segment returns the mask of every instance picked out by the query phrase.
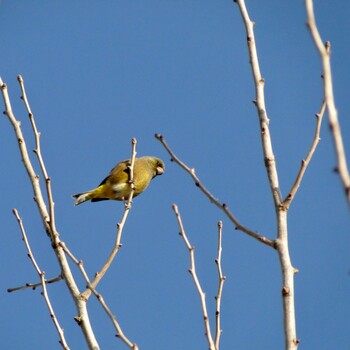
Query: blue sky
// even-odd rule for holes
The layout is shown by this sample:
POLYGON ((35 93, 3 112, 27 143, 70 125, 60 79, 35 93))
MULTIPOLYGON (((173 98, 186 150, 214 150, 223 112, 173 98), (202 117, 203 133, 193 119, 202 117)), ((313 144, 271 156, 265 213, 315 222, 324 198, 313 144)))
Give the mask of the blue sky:
MULTIPOLYGON (((130 157, 130 138, 137 137, 137 155, 155 155, 165 160, 167 173, 153 181, 147 191, 135 200, 123 234, 123 247, 98 289, 116 315, 126 335, 143 349, 207 349, 199 300, 189 273, 189 257, 170 205, 178 203, 189 239, 196 248, 197 270, 207 297, 210 320, 213 328, 215 314, 217 221, 223 219, 223 271, 226 276, 222 304, 222 349, 281 349, 284 343, 282 325, 281 276, 277 254, 240 232, 201 194, 187 175, 173 163, 153 134, 161 132, 179 157, 196 170, 198 176, 214 195, 227 204, 242 223, 273 239, 276 231, 273 206, 263 162, 256 111, 253 104, 254 87, 249 65, 244 28, 237 6, 231 1, 106 1, 14 2, 0 1, 1 39, 0 75, 8 85, 16 117, 21 120, 29 151, 34 148, 32 133, 20 96, 16 75, 22 74, 31 106, 41 133, 42 151, 53 186, 57 225, 62 239, 78 258, 82 259, 90 276, 101 267, 114 241, 116 224, 121 218, 123 206, 120 202, 87 203, 74 208, 71 194, 94 188, 118 161, 130 157)), ((320 142, 296 198, 289 211, 289 232, 292 263, 300 270, 295 279, 297 327, 302 349, 349 349, 350 307, 349 212, 338 177, 332 172, 336 158, 325 118, 320 142)), ((251 18, 256 22, 255 32, 262 73, 265 79, 266 102, 282 194, 287 193, 311 144, 315 126, 314 114, 320 109, 322 98, 321 67, 320 60, 305 24, 304 1, 246 1, 251 18)), ((38 280, 26 254, 17 224, 11 212, 15 206, 23 219, 36 259, 48 278, 58 276, 59 269, 32 199, 33 193, 20 159, 13 131, 5 117, 0 120, 0 157, 2 165, 0 213, 2 270, 0 307, 2 347, 9 349, 58 349, 58 338, 38 289, 8 294, 5 289, 38 280)), ((348 155, 350 131, 348 85, 350 74, 349 18, 350 4, 344 1, 315 3, 318 25, 323 39, 331 41, 335 98, 348 155)), ((64 283, 60 282, 47 288, 71 349, 85 349, 84 339, 74 321, 75 309, 64 283)), ((101 349, 126 348, 114 335, 113 326, 95 299, 89 301, 90 316, 101 349)), ((76 268, 72 266, 82 289, 85 285, 76 268)))

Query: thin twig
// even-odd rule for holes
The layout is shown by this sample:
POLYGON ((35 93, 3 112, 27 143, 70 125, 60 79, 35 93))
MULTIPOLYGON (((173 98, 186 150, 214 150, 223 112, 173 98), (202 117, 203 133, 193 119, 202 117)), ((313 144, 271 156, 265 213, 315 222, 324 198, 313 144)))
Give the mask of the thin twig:
MULTIPOLYGON (((121 240, 123 230, 127 217, 132 206, 132 200, 135 190, 133 183, 133 177, 134 165, 137 152, 136 151, 136 146, 137 142, 136 138, 131 139, 132 149, 132 154, 130 163, 129 180, 131 184, 131 191, 125 206, 124 212, 121 221, 117 225, 116 241, 112 250, 105 263, 102 267, 100 271, 96 273, 95 277, 91 283, 92 288, 96 288, 96 287, 107 271, 111 265, 115 257, 122 245, 121 240)), ((81 295, 84 300, 88 300, 91 294, 91 289, 87 288, 81 295)))
POLYGON ((209 347, 210 350, 216 350, 214 342, 211 333, 209 320, 206 303, 206 296, 201 287, 196 271, 195 263, 194 248, 191 244, 185 232, 181 217, 178 208, 176 204, 173 204, 172 208, 175 213, 178 223, 180 230, 180 234, 184 241, 189 251, 190 257, 191 266, 189 270, 195 284, 197 290, 199 294, 202 308, 203 316, 205 331, 205 335, 208 341, 209 347))
POLYGON ((313 141, 309 151, 305 159, 302 160, 301 165, 295 181, 291 189, 281 205, 284 206, 285 210, 288 210, 293 200, 300 185, 306 170, 309 164, 318 144, 320 140, 320 132, 323 116, 325 111, 326 105, 325 101, 323 101, 321 108, 318 114, 315 115, 317 120, 315 132, 313 141))
POLYGON ((91 285, 92 284, 88 284, 89 287, 100 303, 107 314, 111 320, 117 332, 116 337, 120 338, 130 349, 134 350, 138 350, 138 348, 137 344, 132 342, 126 337, 121 328, 117 320, 115 315, 112 314, 112 313, 101 294, 96 291, 91 285))
MULTIPOLYGON (((38 287, 43 285, 42 284, 41 282, 39 283, 26 283, 25 285, 17 287, 12 288, 8 288, 7 291, 9 293, 30 288, 34 290, 38 287)), ((49 279, 45 279, 45 283, 48 284, 50 284, 58 282, 64 279, 62 275, 57 276, 57 277, 49 279)))
POLYGON ((45 301, 49 311, 50 316, 59 335, 60 339, 59 343, 60 343, 63 349, 69 350, 68 344, 65 339, 64 332, 62 328, 59 323, 52 306, 47 292, 45 278, 45 272, 41 270, 33 255, 24 227, 22 219, 19 215, 17 209, 13 209, 13 213, 16 218, 20 228, 22 234, 22 238, 25 244, 27 250, 28 256, 41 280, 42 292, 45 301))
POLYGON ((224 283, 227 277, 223 275, 222 270, 221 264, 222 248, 222 232, 223 222, 219 220, 218 225, 218 254, 216 260, 215 258, 215 262, 217 266, 219 282, 218 286, 218 290, 216 298, 216 325, 215 346, 216 350, 219 350, 219 346, 220 338, 222 332, 221 325, 221 303, 223 288, 224 283))
POLYGON ((306 0, 307 24, 315 44, 320 54, 322 60, 324 84, 324 96, 327 107, 329 124, 335 148, 337 159, 337 171, 340 177, 349 206, 350 204, 350 177, 346 159, 345 150, 342 137, 340 124, 338 118, 338 113, 335 104, 334 98, 332 76, 330 55, 331 57, 331 45, 329 41, 324 44, 319 32, 316 24, 312 0, 306 0))
POLYGON ((52 232, 57 232, 55 225, 55 217, 53 197, 51 185, 51 180, 48 174, 42 157, 41 150, 40 138, 41 134, 38 130, 35 121, 34 116, 31 110, 26 93, 25 87, 24 85, 24 81, 21 75, 18 75, 18 82, 19 82, 22 94, 22 98, 26 107, 35 138, 36 146, 34 153, 36 154, 46 185, 46 189, 48 198, 50 218, 50 222, 49 222, 52 227, 52 232))
POLYGON ((67 247, 64 242, 61 241, 60 244, 65 252, 77 266, 81 272, 87 284, 87 286, 96 297, 107 314, 111 320, 117 332, 116 336, 119 338, 130 348, 134 350, 138 350, 137 345, 129 340, 125 335, 122 330, 116 318, 112 313, 101 294, 94 288, 92 287, 91 282, 85 269, 83 265, 83 261, 77 259, 74 255, 67 247))
POLYGON ((238 220, 232 213, 229 208, 227 204, 221 202, 212 195, 209 191, 201 182, 195 172, 195 169, 188 166, 177 157, 165 140, 163 136, 159 134, 155 134, 155 138, 160 141, 169 154, 172 160, 176 163, 182 168, 191 176, 194 181, 196 186, 203 192, 210 201, 212 203, 222 210, 226 214, 230 221, 234 223, 236 229, 245 233, 270 247, 274 248, 274 242, 266 237, 259 234, 249 229, 241 224, 238 220))

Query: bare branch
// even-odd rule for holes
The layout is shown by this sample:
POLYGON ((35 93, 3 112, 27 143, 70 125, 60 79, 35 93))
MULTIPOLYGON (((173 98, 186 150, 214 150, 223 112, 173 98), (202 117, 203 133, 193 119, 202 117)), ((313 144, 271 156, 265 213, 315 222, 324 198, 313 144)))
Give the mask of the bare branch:
MULTIPOLYGON (((61 269, 62 275, 75 303, 78 314, 75 319, 79 319, 79 324, 82 330, 89 349, 98 350, 99 346, 95 337, 91 326, 85 301, 81 300, 80 296, 80 292, 74 279, 64 252, 62 248, 59 244, 60 240, 59 235, 52 220, 53 218, 48 214, 45 202, 42 193, 39 180, 39 176, 35 173, 30 159, 28 153, 25 140, 22 133, 20 123, 15 117, 12 108, 6 84, 0 79, 0 84, 5 106, 5 111, 4 113, 8 118, 14 130, 22 159, 23 164, 26 170, 33 189, 35 202, 37 206, 46 232, 51 239, 51 243, 61 269)), ((53 201, 51 201, 50 208, 53 208, 53 201)), ((21 84, 23 85, 23 79, 19 78, 21 84)), ((34 118, 32 113, 30 111, 32 118, 34 118)))
POLYGON ((256 90, 256 99, 253 103, 256 105, 260 124, 261 136, 264 159, 272 195, 274 200, 277 224, 277 238, 275 242, 275 247, 278 253, 282 270, 283 284, 282 288, 285 342, 285 350, 296 350, 299 341, 296 334, 295 309, 294 290, 294 276, 295 270, 291 262, 289 252, 288 241, 287 208, 283 205, 279 185, 278 176, 275 158, 273 152, 271 137, 269 129, 269 121, 266 110, 265 104, 264 89, 265 81, 261 76, 259 63, 255 41, 254 28, 254 23, 250 18, 244 0, 235 0, 239 8, 246 30, 247 42, 251 68, 256 90))
MULTIPOLYGON (((96 273, 95 277, 91 283, 92 288, 96 288, 96 287, 107 271, 111 265, 115 257, 122 245, 121 240, 123 230, 127 217, 132 206, 132 200, 134 193, 135 189, 133 185, 133 172, 136 155, 137 154, 136 149, 137 140, 134 137, 131 141, 132 147, 132 152, 129 176, 130 176, 129 181, 132 185, 131 186, 131 191, 128 199, 125 205, 125 209, 121 221, 117 223, 117 227, 116 240, 113 248, 105 263, 99 272, 96 273)), ((88 300, 91 294, 91 288, 87 288, 81 295, 84 300, 88 300)))
MULTIPOLYGON (((7 291, 9 293, 30 288, 34 290, 38 287, 43 285, 42 284, 41 282, 39 283, 26 283, 25 285, 17 287, 12 288, 8 288, 7 291)), ((58 282, 64 279, 62 275, 57 276, 57 277, 49 279, 45 279, 45 283, 48 284, 50 284, 58 282)))
POLYGON ((48 295, 46 287, 45 272, 41 270, 38 264, 35 259, 30 247, 24 227, 22 219, 19 215, 17 209, 13 209, 13 213, 16 218, 20 228, 22 235, 23 240, 25 244, 28 254, 28 256, 41 280, 42 294, 44 298, 49 311, 50 316, 56 328, 59 335, 60 340, 59 342, 64 350, 70 350, 64 336, 64 332, 58 321, 48 295))
POLYGON ((91 290, 96 297, 111 320, 117 332, 116 337, 120 338, 129 348, 133 350, 137 350, 139 349, 136 343, 132 343, 125 335, 122 330, 116 318, 112 313, 101 294, 99 293, 89 284, 89 288, 91 288, 91 290))
POLYGON ((5 111, 4 113, 8 118, 10 122, 13 127, 15 133, 23 163, 28 175, 32 185, 34 193, 34 199, 38 207, 40 214, 42 218, 45 229, 48 235, 50 232, 50 227, 49 223, 50 221, 46 206, 43 198, 39 181, 39 176, 35 172, 31 163, 28 153, 25 141, 21 129, 21 123, 17 121, 14 115, 11 104, 6 84, 0 79, 0 83, 3 97, 5 105, 5 111))
POLYGON ((329 41, 324 44, 317 28, 314 13, 313 4, 313 0, 305 0, 307 15, 307 24, 313 39, 322 59, 324 86, 324 96, 327 107, 329 124, 333 138, 337 159, 337 168, 349 206, 350 204, 350 177, 347 164, 344 146, 341 131, 341 129, 338 118, 338 113, 336 108, 334 99, 331 66, 330 58, 331 54, 331 45, 329 41))
POLYGON ((320 140, 320 132, 323 116, 325 111, 326 105, 325 101, 323 101, 320 111, 316 116, 317 121, 316 124, 316 128, 313 141, 309 151, 306 158, 302 160, 300 169, 293 185, 287 196, 283 201, 282 206, 287 210, 289 209, 290 205, 293 200, 300 185, 306 170, 309 164, 318 144, 320 140))
POLYGON ((216 350, 214 342, 212 338, 210 327, 209 320, 206 303, 206 296, 202 289, 198 278, 196 272, 194 252, 194 247, 190 243, 185 232, 181 217, 178 208, 174 203, 172 207, 175 213, 179 226, 180 230, 180 234, 184 241, 189 251, 191 264, 189 271, 192 277, 200 297, 203 315, 204 324, 205 330, 205 334, 207 338, 210 350, 216 350))
POLYGON ((264 91, 265 81, 261 74, 257 51, 255 41, 255 37, 253 28, 255 23, 250 18, 244 0, 237 0, 236 2, 239 8, 246 30, 248 48, 252 72, 255 85, 256 99, 253 101, 257 109, 259 119, 262 145, 264 157, 264 161, 266 168, 272 195, 274 200, 276 211, 281 203, 281 197, 278 177, 275 158, 272 145, 269 127, 270 121, 267 114, 265 103, 264 91))
POLYGON ((40 133, 37 129, 33 113, 32 113, 25 90, 24 81, 21 75, 18 75, 18 79, 20 86, 22 94, 22 98, 26 107, 33 131, 35 137, 36 147, 34 151, 38 159, 39 164, 43 175, 45 180, 49 206, 49 211, 50 219, 49 223, 51 226, 53 232, 56 232, 55 223, 55 217, 53 197, 51 185, 51 180, 47 173, 45 165, 41 154, 40 133))
POLYGON ((274 242, 266 237, 259 234, 249 229, 241 224, 228 208, 227 204, 222 203, 211 194, 208 190, 201 182, 198 177, 195 173, 195 169, 188 166, 177 157, 165 140, 163 136, 159 134, 155 134, 156 139, 160 141, 171 157, 171 159, 187 172, 191 176, 194 181, 196 186, 205 194, 208 199, 225 213, 230 220, 230 221, 234 223, 236 229, 245 233, 270 247, 274 248, 274 242))
POLYGON ((223 225, 222 221, 218 221, 218 254, 216 259, 215 260, 216 265, 217 265, 219 281, 218 288, 217 296, 216 297, 216 325, 215 346, 216 350, 219 350, 219 346, 220 338, 222 332, 221 325, 221 302, 223 287, 224 283, 227 277, 223 275, 222 270, 221 264, 222 246, 222 229, 223 225))
POLYGON ((65 244, 61 240, 60 244, 62 248, 63 248, 65 252, 77 266, 81 272, 87 284, 87 286, 96 297, 107 314, 111 320, 117 332, 116 336, 119 338, 130 348, 134 350, 138 350, 138 346, 130 341, 125 335, 122 330, 116 318, 112 313, 101 294, 97 292, 95 288, 92 287, 91 282, 87 274, 83 265, 83 261, 77 259, 71 251, 67 248, 65 244))

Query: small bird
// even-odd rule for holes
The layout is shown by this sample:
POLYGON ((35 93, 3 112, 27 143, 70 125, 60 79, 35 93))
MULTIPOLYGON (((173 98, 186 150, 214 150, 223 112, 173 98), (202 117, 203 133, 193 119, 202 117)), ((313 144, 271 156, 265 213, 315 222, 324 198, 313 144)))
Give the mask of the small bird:
MULTIPOLYGON (((91 200, 91 202, 95 202, 105 200, 117 200, 122 201, 127 199, 130 194, 131 190, 129 167, 131 163, 130 159, 119 162, 110 172, 110 173, 101 183, 97 188, 83 193, 75 194, 71 197, 76 198, 75 205, 78 205, 86 201, 91 200)), ((153 178, 164 173, 165 167, 164 162, 158 158, 150 156, 143 156, 145 157, 135 158, 133 173, 133 181, 135 189, 134 196, 135 197, 142 193, 146 189, 153 178)))

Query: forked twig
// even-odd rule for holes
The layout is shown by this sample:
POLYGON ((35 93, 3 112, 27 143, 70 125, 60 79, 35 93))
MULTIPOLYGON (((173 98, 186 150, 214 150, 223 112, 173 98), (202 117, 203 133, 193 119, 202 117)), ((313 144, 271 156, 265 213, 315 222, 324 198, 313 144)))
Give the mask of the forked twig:
MULTIPOLYGON (((67 247, 64 242, 60 241, 60 245, 73 262, 77 265, 87 284, 87 286, 96 297, 107 314, 111 320, 117 332, 116 336, 122 340, 129 348, 134 350, 138 350, 138 346, 127 338, 121 328, 117 320, 115 315, 112 313, 101 294, 94 288, 92 286, 91 282, 85 269, 83 265, 83 261, 77 259, 74 255, 67 247)), ((79 319, 75 319, 78 321, 79 323, 79 319)))
POLYGON ((210 350, 216 350, 214 342, 211 333, 209 320, 206 303, 206 296, 203 291, 196 272, 194 249, 186 235, 180 214, 177 205, 173 204, 172 208, 175 213, 179 226, 180 230, 180 234, 184 241, 189 251, 190 257, 191 266, 189 270, 195 284, 197 290, 199 294, 201 302, 203 316, 205 331, 205 335, 208 341, 209 347, 210 350))
POLYGON ((20 228, 22 234, 22 238, 25 244, 27 250, 28 256, 41 280, 42 292, 43 296, 49 311, 50 316, 59 335, 60 340, 59 342, 64 350, 69 350, 69 348, 64 335, 64 332, 58 321, 48 295, 46 287, 45 272, 41 270, 38 264, 35 259, 30 247, 24 227, 22 219, 19 215, 17 209, 13 209, 13 213, 16 218, 20 228))
POLYGON ((335 104, 333 91, 333 87, 330 55, 331 57, 331 45, 328 40, 324 45, 316 24, 312 0, 306 0, 307 24, 315 44, 320 54, 322 60, 324 84, 324 96, 327 107, 329 124, 333 139, 337 158, 337 167, 336 169, 340 177, 349 206, 350 204, 350 177, 346 159, 345 150, 342 137, 340 124, 338 118, 338 113, 335 104))
MULTIPOLYGON (((134 173, 134 165, 137 152, 136 151, 136 146, 137 142, 136 138, 131 139, 132 147, 132 154, 129 169, 130 169, 129 174, 129 181, 131 184, 131 191, 127 201, 125 204, 125 209, 121 221, 117 223, 117 227, 116 240, 113 248, 105 263, 102 267, 100 271, 96 273, 95 278, 91 282, 92 289, 96 287, 107 271, 111 265, 115 257, 122 245, 121 240, 123 229, 128 215, 132 206, 132 200, 135 190, 133 182, 134 173)), ((91 294, 91 288, 87 288, 81 295, 84 300, 88 300, 91 294)))
POLYGON ((171 157, 171 159, 187 172, 193 179, 197 187, 205 194, 208 199, 225 213, 230 220, 230 221, 234 223, 236 229, 241 231, 245 233, 270 247, 274 248, 274 242, 266 237, 259 234, 249 229, 241 224, 228 208, 227 204, 221 202, 212 195, 209 191, 201 182, 195 172, 195 169, 189 167, 177 157, 165 140, 163 136, 159 134, 155 134, 156 139, 160 141, 171 157))

